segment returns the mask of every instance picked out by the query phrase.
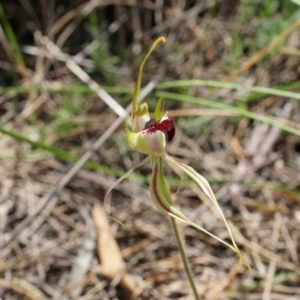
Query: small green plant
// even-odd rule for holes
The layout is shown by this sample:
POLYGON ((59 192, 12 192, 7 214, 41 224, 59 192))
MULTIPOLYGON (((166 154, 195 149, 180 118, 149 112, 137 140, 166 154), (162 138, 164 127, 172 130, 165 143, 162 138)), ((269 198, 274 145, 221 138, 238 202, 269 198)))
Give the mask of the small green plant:
POLYGON ((111 45, 108 38, 104 38, 105 34, 105 29, 107 28, 107 24, 104 22, 100 22, 96 12, 92 12, 88 18, 88 22, 85 26, 86 31, 91 35, 92 40, 97 42, 98 46, 90 54, 91 57, 95 64, 95 67, 86 68, 87 73, 93 73, 96 71, 101 73, 105 80, 104 81, 106 84, 114 86, 117 85, 121 78, 121 77, 116 70, 113 70, 116 65, 120 62, 120 57, 117 55, 112 55, 110 52, 111 45))
POLYGON ((142 62, 139 70, 132 102, 132 111, 131 116, 126 122, 126 134, 129 145, 135 150, 148 156, 130 170, 113 184, 108 190, 103 201, 105 202, 110 191, 138 167, 148 162, 152 163, 152 173, 150 185, 150 191, 151 197, 155 205, 160 212, 169 215, 176 239, 179 247, 185 270, 194 293, 195 299, 200 299, 192 276, 178 231, 176 220, 182 221, 204 232, 232 249, 239 257, 241 262, 246 264, 250 268, 242 256, 235 242, 232 234, 225 217, 219 205, 207 180, 192 168, 178 159, 167 154, 165 149, 166 143, 171 141, 175 133, 175 126, 173 121, 168 115, 163 113, 164 105, 163 97, 159 99, 154 112, 155 120, 150 120, 148 109, 148 105, 144 103, 138 106, 138 101, 140 90, 141 81, 144 64, 156 46, 161 42, 165 42, 165 38, 159 37, 154 43, 142 62), (179 210, 174 207, 171 192, 168 183, 164 174, 164 163, 169 164, 172 168, 184 173, 193 179, 202 189, 205 194, 212 202, 218 211, 227 229, 231 239, 232 245, 214 235, 185 216, 179 210))
MULTIPOLYGON (((296 5, 289 1, 281 1, 267 0, 263 1, 257 0, 242 0, 239 6, 237 16, 237 22, 243 24, 251 24, 251 26, 246 26, 241 28, 237 28, 233 33, 232 42, 229 48, 224 54, 225 66, 227 72, 231 72, 239 66, 244 56, 250 57, 279 35, 294 22, 299 19, 299 11, 296 5)), ((271 51, 271 55, 275 53, 275 51, 271 51)))

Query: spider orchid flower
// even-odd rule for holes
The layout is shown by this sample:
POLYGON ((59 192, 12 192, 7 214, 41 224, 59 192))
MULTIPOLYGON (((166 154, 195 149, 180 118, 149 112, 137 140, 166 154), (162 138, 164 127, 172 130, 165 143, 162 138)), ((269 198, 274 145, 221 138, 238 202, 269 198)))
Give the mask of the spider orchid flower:
POLYGON ((168 215, 186 223, 204 232, 230 248, 239 256, 241 262, 249 266, 241 254, 239 249, 236 244, 231 231, 224 215, 207 180, 195 171, 192 167, 185 164, 180 160, 174 157, 169 156, 166 152, 166 143, 171 141, 175 133, 175 128, 173 120, 167 114, 163 114, 164 101, 161 97, 158 102, 154 113, 155 119, 151 121, 148 109, 148 105, 144 103, 138 106, 138 100, 140 89, 143 68, 146 61, 156 46, 161 42, 165 42, 165 37, 160 37, 155 41, 147 54, 141 64, 138 75, 132 103, 132 112, 130 118, 125 122, 127 139, 130 146, 135 150, 141 153, 149 155, 146 158, 136 165, 120 178, 109 188, 105 196, 105 200, 110 191, 138 167, 150 161, 152 165, 152 173, 150 187, 150 191, 151 197, 156 207, 160 212, 168 215), (191 220, 174 207, 169 186, 164 174, 164 162, 168 163, 174 170, 184 173, 193 179, 200 187, 216 208, 228 231, 231 240, 231 244, 219 238, 191 220))

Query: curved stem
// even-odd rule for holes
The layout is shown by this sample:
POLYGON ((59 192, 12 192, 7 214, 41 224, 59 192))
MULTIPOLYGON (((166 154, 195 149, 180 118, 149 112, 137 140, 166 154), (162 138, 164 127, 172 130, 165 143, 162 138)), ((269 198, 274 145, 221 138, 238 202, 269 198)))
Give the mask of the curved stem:
POLYGON ((192 276, 191 272, 184 249, 183 244, 181 240, 176 222, 175 218, 171 216, 170 217, 170 218, 173 229, 177 242, 181 256, 184 266, 184 268, 191 286, 195 297, 195 300, 200 300, 195 284, 194 280, 192 276))

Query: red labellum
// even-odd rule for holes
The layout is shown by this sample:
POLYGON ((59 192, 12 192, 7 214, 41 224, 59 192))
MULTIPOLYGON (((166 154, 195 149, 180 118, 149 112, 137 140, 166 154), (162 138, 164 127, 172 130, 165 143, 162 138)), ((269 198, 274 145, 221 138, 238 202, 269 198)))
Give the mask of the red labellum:
POLYGON ((143 129, 143 133, 149 134, 154 133, 158 130, 163 132, 165 134, 168 141, 169 142, 172 140, 175 134, 175 126, 173 120, 167 116, 168 117, 164 118, 161 122, 154 121, 150 121, 146 124, 145 129, 144 131, 143 129))

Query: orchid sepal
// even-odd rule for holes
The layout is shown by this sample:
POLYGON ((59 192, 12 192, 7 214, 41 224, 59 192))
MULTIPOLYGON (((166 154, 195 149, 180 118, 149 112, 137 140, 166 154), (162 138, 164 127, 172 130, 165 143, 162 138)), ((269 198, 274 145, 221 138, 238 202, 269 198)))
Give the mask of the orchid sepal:
POLYGON ((153 202, 160 212, 167 214, 205 233, 228 247, 237 254, 240 259, 240 262, 245 264, 250 269, 249 265, 243 257, 235 242, 229 226, 223 213, 213 193, 207 180, 195 171, 192 167, 186 165, 181 161, 166 154, 162 157, 155 157, 151 159, 152 167, 152 173, 150 187, 150 192, 153 202), (201 188, 207 196, 214 204, 220 213, 221 217, 225 224, 232 242, 232 245, 221 239, 208 231, 204 228, 189 219, 176 208, 173 205, 172 197, 171 195, 169 186, 164 175, 163 166, 163 159, 172 166, 178 168, 194 180, 201 188))
POLYGON ((119 220, 110 216, 106 209, 106 201, 107 203, 109 193, 120 183, 126 178, 137 168, 143 165, 149 161, 150 159, 150 157, 148 155, 147 157, 138 163, 134 166, 128 171, 123 175, 109 187, 105 194, 103 202, 104 202, 104 208, 109 218, 115 221, 122 226, 124 226, 124 224, 119 220))
POLYGON ((132 111, 131 116, 132 120, 134 119, 138 109, 138 101, 140 90, 142 75, 143 69, 146 62, 150 55, 159 43, 163 42, 163 43, 167 42, 165 38, 161 36, 162 37, 157 38, 144 58, 139 68, 138 74, 135 87, 132 103, 132 111))
MULTIPOLYGON (((193 168, 185 164, 180 160, 166 154, 165 157, 166 162, 173 168, 178 169, 182 172, 187 175, 195 181, 200 187, 208 198, 212 201, 225 225, 229 234, 232 244, 231 245, 212 234, 200 226, 194 223, 195 222, 189 223, 191 222, 188 218, 185 222, 202 231, 224 244, 233 250, 237 254, 239 258, 241 263, 246 265, 250 271, 251 268, 247 261, 243 257, 235 241, 232 233, 227 221, 219 204, 215 197, 213 192, 207 180, 202 176, 193 168)), ((182 214, 181 218, 182 217, 186 218, 182 214)))
POLYGON ((152 173, 150 185, 149 189, 151 197, 155 205, 159 211, 163 213, 167 213, 171 212, 170 208, 173 204, 169 186, 164 175, 163 170, 163 161, 162 157, 152 157, 151 161, 152 167, 152 173))
POLYGON ((163 119, 164 105, 164 98, 159 98, 159 99, 156 106, 154 114, 156 122, 157 121, 161 121, 163 119))

